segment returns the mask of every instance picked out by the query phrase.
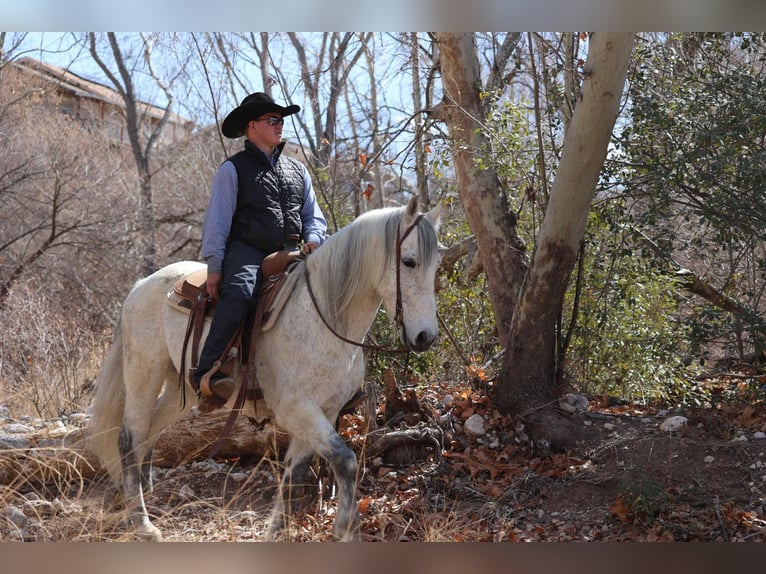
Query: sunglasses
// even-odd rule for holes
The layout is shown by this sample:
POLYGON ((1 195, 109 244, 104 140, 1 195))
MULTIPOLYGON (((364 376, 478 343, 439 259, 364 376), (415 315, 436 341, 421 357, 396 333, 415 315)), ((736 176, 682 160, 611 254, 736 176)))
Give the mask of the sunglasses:
POLYGON ((267 121, 270 126, 273 126, 280 125, 284 124, 284 118, 280 117, 273 116, 269 116, 269 117, 257 119, 252 121, 267 121))

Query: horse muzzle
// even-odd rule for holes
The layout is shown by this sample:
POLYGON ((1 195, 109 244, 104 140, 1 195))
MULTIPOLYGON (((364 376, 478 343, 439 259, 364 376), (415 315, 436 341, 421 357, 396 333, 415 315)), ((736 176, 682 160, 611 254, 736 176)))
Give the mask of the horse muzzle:
POLYGON ((430 348, 438 336, 438 330, 420 330, 414 338, 410 338, 409 334, 406 328, 402 324, 400 336, 403 343, 410 351, 418 353, 424 352, 430 348))

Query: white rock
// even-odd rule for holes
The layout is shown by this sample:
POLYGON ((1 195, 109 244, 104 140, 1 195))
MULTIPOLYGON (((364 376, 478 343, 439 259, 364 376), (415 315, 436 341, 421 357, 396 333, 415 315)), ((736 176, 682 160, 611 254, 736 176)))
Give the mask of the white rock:
POLYGON ((7 449, 16 449, 21 450, 29 448, 31 445, 30 439, 21 434, 6 434, 4 431, 0 430, 0 448, 7 449))
POLYGON ((766 439, 766 433, 765 433, 761 431, 758 431, 753 434, 753 439, 758 440, 766 439))
POLYGON ((482 436, 486 434, 484 418, 480 415, 474 414, 466 420, 463 427, 465 434, 470 437, 475 437, 482 436))
POLYGON ((187 484, 184 484, 179 491, 179 497, 186 499, 191 499, 196 497, 194 490, 187 484))
POLYGON ((578 393, 569 393, 562 396, 559 400, 559 406, 564 410, 568 412, 583 412, 588 410, 589 406, 589 401, 585 395, 578 393))
POLYGON ((577 410, 575 406, 570 404, 566 401, 560 400, 559 403, 559 407, 566 412, 570 413, 574 413, 577 410))
POLYGON ((615 424, 607 422, 608 423, 604 423, 603 428, 607 431, 613 431, 615 428, 615 424))
POLYGON ((14 525, 20 529, 24 528, 28 525, 29 521, 28 519, 22 510, 15 506, 10 505, 5 508, 4 513, 5 517, 14 525))
POLYGON ((714 462, 715 461, 715 457, 709 455, 705 457, 704 462, 709 464, 714 462))
POLYGON ((27 517, 34 518, 48 518, 58 513, 58 508, 54 506, 52 502, 45 500, 36 500, 32 501, 25 501, 23 508, 24 513, 27 517))
POLYGON ((748 438, 744 435, 741 435, 736 437, 730 441, 734 443, 739 442, 748 442, 748 438))
POLYGON ((13 423, 8 425, 4 429, 6 433, 11 434, 26 434, 34 432, 34 428, 23 424, 17 423, 13 423))
POLYGON ((243 482, 248 478, 248 474, 246 473, 241 472, 231 473, 231 478, 235 483, 239 483, 243 482))
POLYGON ((660 430, 664 432, 674 432, 679 430, 687 424, 687 418, 682 416, 673 416, 666 419, 662 422, 660 426, 660 430))

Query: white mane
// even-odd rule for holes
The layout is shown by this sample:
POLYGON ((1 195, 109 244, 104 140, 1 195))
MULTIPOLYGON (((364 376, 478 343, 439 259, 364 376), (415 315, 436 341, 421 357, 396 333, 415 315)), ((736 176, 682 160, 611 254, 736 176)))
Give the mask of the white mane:
MULTIPOLYGON (((358 296, 372 292, 382 280, 390 258, 394 258, 400 224, 405 212, 405 207, 372 210, 361 215, 353 222, 328 238, 324 244, 307 261, 311 284, 325 315, 325 319, 335 328, 343 332, 346 326, 346 312, 358 296), (324 286, 320 293, 318 285, 324 286)), ((437 249, 436 233, 429 221, 424 217, 418 225, 418 246, 420 260, 427 266, 437 249)), ((302 273, 298 286, 304 282, 302 273)))

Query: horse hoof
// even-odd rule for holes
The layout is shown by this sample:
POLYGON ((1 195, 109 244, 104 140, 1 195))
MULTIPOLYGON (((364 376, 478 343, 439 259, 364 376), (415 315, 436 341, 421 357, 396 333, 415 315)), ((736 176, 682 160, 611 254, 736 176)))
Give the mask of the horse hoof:
POLYGON ((337 541, 342 542, 357 542, 361 541, 360 526, 358 522, 347 529, 340 528, 342 529, 334 528, 334 536, 337 541))
POLYGON ((163 542, 163 536, 160 530, 150 522, 144 522, 134 530, 133 534, 139 541, 154 542, 163 542))

